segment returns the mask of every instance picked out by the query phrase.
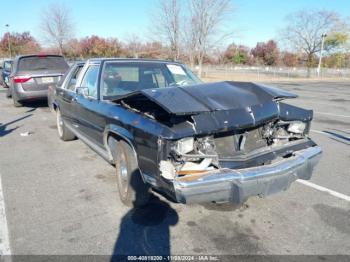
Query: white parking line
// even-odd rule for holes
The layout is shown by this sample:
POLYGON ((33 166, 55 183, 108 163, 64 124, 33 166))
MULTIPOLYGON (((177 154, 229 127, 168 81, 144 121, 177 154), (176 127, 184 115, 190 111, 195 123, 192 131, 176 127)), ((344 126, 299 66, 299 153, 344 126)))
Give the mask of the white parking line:
POLYGON ((298 182, 302 184, 310 187, 320 191, 325 192, 331 195, 346 201, 350 202, 350 196, 345 195, 343 194, 329 189, 318 185, 305 180, 295 180, 298 182))
POLYGON ((316 133, 326 135, 324 132, 317 130, 312 129, 309 131, 316 133))
POLYGON ((350 118, 350 116, 348 115, 343 115, 330 113, 324 112, 314 111, 315 114, 320 114, 333 116, 338 117, 350 118))
POLYGON ((10 245, 9 240, 9 234, 7 220, 6 218, 5 205, 4 197, 2 188, 1 173, 0 176, 0 256, 5 255, 11 255, 10 245))

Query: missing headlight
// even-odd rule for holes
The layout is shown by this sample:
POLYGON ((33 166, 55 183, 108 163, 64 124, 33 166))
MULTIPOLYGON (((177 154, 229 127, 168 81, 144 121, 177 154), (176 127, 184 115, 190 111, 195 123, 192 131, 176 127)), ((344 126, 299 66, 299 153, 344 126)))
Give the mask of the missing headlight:
POLYGON ((306 123, 299 121, 294 121, 296 122, 291 122, 289 125, 287 130, 292 133, 299 134, 303 134, 306 128, 306 123))
POLYGON ((176 142, 174 150, 181 155, 189 153, 194 150, 194 138, 192 137, 188 137, 190 138, 184 138, 176 142))

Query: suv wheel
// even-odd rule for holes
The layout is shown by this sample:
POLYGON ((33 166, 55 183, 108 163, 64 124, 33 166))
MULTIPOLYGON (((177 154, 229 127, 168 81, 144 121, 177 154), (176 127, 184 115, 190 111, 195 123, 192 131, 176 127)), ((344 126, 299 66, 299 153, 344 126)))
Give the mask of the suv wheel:
POLYGON ((12 92, 12 97, 14 106, 17 107, 22 107, 23 106, 19 101, 17 96, 15 92, 12 92))
POLYGON ((61 140, 66 141, 70 141, 75 139, 75 135, 67 128, 62 117, 59 109, 57 109, 56 112, 56 119, 58 134, 61 140))
POLYGON ((48 107, 50 111, 54 113, 55 111, 53 104, 53 103, 52 99, 48 96, 47 103, 48 101, 48 107))
POLYGON ((125 141, 121 141, 117 143, 116 151, 114 149, 115 155, 115 163, 118 189, 120 198, 123 204, 128 206, 139 207, 146 205, 148 202, 150 197, 149 186, 144 183, 141 176, 140 172, 138 168, 136 158, 132 149, 125 141))
POLYGON ((8 88, 6 92, 6 96, 7 98, 11 98, 12 94, 11 96, 11 88, 8 88))

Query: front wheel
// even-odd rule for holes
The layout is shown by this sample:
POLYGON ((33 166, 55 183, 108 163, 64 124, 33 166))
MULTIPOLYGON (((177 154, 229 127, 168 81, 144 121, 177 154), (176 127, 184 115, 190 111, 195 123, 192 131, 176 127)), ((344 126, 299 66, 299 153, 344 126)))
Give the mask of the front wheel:
POLYGON ((59 109, 57 109, 56 112, 56 122, 57 126, 58 134, 61 140, 66 141, 70 141, 75 139, 75 137, 74 133, 67 128, 65 124, 59 109))
POLYGON ((119 193, 120 198, 123 204, 129 206, 140 207, 146 205, 148 202, 150 197, 149 186, 144 183, 142 179, 141 174, 138 168, 136 157, 131 147, 124 141, 117 142, 115 161, 116 172, 117 178, 117 182, 119 193))

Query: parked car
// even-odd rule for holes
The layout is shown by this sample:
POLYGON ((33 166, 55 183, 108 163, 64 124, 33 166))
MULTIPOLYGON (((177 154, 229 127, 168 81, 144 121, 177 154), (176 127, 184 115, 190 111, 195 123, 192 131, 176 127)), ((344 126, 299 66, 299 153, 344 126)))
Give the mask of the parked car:
POLYGON ((67 141, 78 137, 110 163, 115 165, 120 198, 124 204, 138 206, 144 205, 148 200, 150 187, 182 203, 209 202, 227 202, 242 203, 252 196, 263 196, 286 190, 295 179, 310 179, 314 167, 318 161, 322 150, 308 136, 313 112, 281 102, 282 100, 297 97, 293 94, 279 89, 252 83, 234 82, 203 83, 183 65, 179 63, 164 61, 121 59, 92 59, 87 61, 79 76, 74 91, 63 86, 57 88, 54 106, 56 111, 58 134, 62 140, 67 141))
POLYGON ((12 97, 14 105, 18 107, 22 105, 22 102, 41 99, 47 99, 48 86, 57 83, 69 67, 63 57, 58 55, 27 55, 25 56, 17 56, 14 61, 11 75, 10 76, 10 82, 7 96, 12 97))
POLYGON ((70 68, 61 79, 57 84, 53 84, 48 86, 48 92, 47 96, 48 106, 52 112, 53 110, 54 112, 54 108, 53 104, 56 92, 57 85, 58 86, 62 86, 60 87, 66 90, 74 90, 77 79, 78 76, 85 63, 86 62, 75 62, 70 68))
POLYGON ((11 73, 12 64, 12 60, 4 60, 1 65, 0 68, 1 72, 0 77, 0 83, 3 87, 8 88, 9 82, 9 77, 11 73))

